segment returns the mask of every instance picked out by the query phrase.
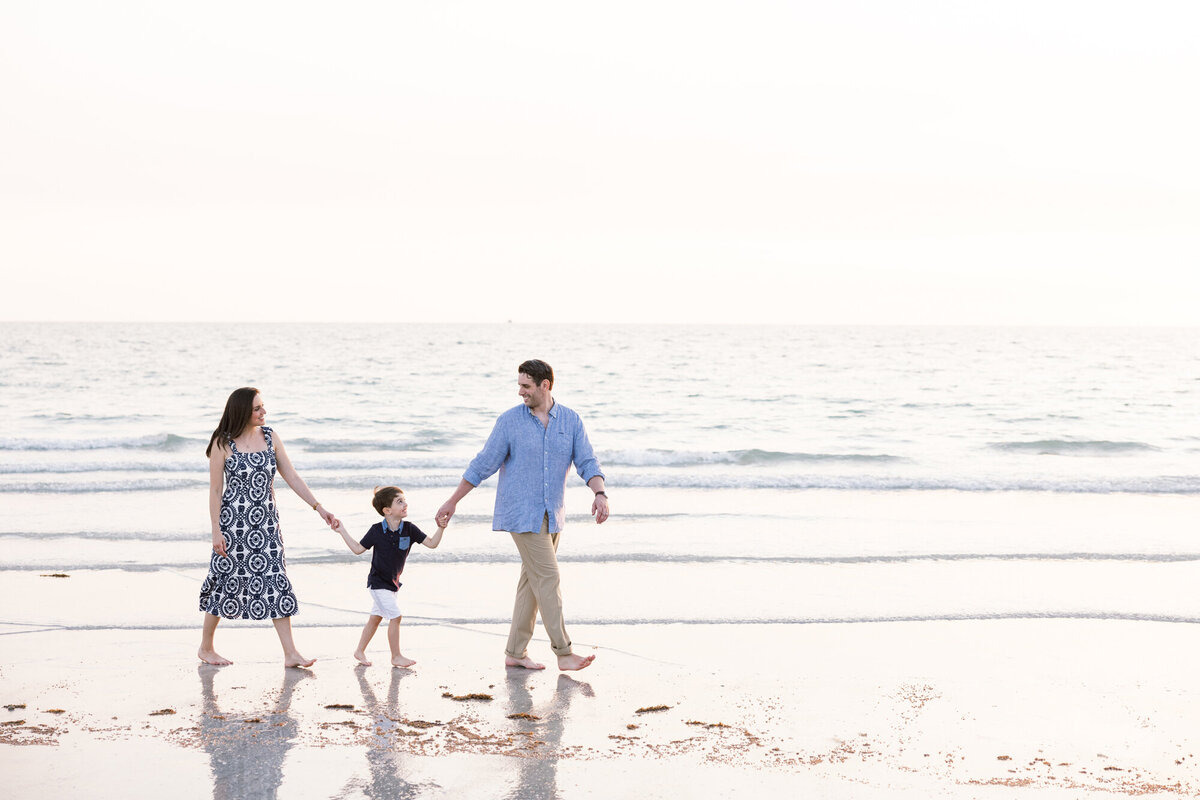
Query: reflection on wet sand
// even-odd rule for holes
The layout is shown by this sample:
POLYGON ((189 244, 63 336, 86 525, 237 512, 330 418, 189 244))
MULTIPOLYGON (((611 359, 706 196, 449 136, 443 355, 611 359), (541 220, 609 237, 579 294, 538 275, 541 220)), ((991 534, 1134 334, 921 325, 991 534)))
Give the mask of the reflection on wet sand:
POLYGON ((568 713, 573 699, 580 694, 589 697, 595 696, 592 687, 565 674, 559 676, 554 697, 549 708, 534 709, 533 699, 527 685, 528 671, 510 667, 507 671, 508 715, 526 714, 530 717, 518 717, 513 720, 519 732, 530 735, 533 740, 545 743, 537 749, 546 753, 545 757, 521 758, 518 777, 507 796, 511 800, 556 800, 560 797, 557 781, 559 754, 568 713))
POLYGON ((297 723, 289 712, 293 692, 298 683, 312 676, 311 672, 301 669, 285 669, 282 685, 271 712, 251 713, 221 710, 214 681, 221 668, 208 665, 199 665, 198 670, 201 681, 203 713, 199 725, 202 745, 209 755, 213 778, 213 800, 244 800, 248 798, 275 798, 282 782, 284 761, 297 735, 297 723))
POLYGON ((403 800, 420 797, 424 790, 437 788, 431 784, 411 783, 402 776, 408 773, 401 750, 395 748, 391 736, 407 734, 394 721, 402 717, 399 707, 399 687, 402 680, 413 673, 404 669, 392 669, 386 705, 381 706, 372 687, 366 678, 366 667, 359 666, 355 669, 365 709, 372 716, 375 731, 366 750, 366 756, 370 773, 369 781, 361 788, 370 800, 403 800))
POLYGON ((284 764, 293 748, 335 743, 352 746, 365 757, 367 770, 360 755, 339 763, 348 770, 342 778, 333 777, 333 796, 362 797, 372 800, 413 800, 438 796, 445 787, 421 774, 431 768, 428 760, 467 752, 509 756, 500 775, 493 775, 485 796, 530 800, 556 800, 561 796, 557 765, 571 753, 563 744, 567 721, 577 696, 595 697, 591 685, 567 675, 558 676, 552 697, 535 702, 533 692, 549 688, 542 684, 529 685, 533 677, 526 670, 510 669, 506 673, 507 695, 504 717, 468 709, 448 723, 417 720, 401 700, 401 683, 416 676, 409 670, 391 669, 386 690, 379 682, 373 683, 365 666, 353 670, 363 702, 358 710, 349 705, 326 705, 325 709, 351 709, 358 721, 310 724, 303 699, 293 714, 293 695, 299 683, 315 676, 307 670, 286 669, 278 692, 259 693, 228 684, 238 678, 216 666, 198 666, 202 692, 199 739, 210 760, 214 800, 280 797, 286 768, 294 787, 300 762, 284 764))

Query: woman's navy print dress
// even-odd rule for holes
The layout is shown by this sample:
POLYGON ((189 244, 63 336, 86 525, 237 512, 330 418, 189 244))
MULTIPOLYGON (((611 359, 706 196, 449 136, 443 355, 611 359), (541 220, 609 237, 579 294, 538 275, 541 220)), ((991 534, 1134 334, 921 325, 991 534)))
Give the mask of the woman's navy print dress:
POLYGON ((221 502, 219 525, 226 544, 227 556, 212 554, 209 573, 200 589, 199 610, 228 619, 262 619, 288 617, 298 612, 298 603, 286 574, 283 544, 273 490, 277 461, 270 428, 263 426, 267 447, 264 451, 243 453, 230 441, 230 453, 224 464, 224 490, 221 502))

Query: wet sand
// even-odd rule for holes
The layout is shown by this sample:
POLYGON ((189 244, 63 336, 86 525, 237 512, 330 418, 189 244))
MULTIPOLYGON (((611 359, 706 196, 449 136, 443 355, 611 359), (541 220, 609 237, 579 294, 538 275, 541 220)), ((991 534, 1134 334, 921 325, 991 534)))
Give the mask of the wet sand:
MULTIPOLYGON (((217 648, 236 664, 217 669, 193 659, 199 632, 185 629, 0 627, 0 762, 7 798, 30 798, 54 794, 143 798, 274 797, 756 797, 775 792, 832 797, 1110 797, 1117 794, 1193 797, 1200 791, 1196 719, 1200 717, 1200 694, 1191 678, 1200 632, 1184 624, 1087 620, 1012 620, 790 625, 576 626, 577 651, 598 655, 594 667, 576 674, 503 668, 503 625, 411 625, 403 628, 405 654, 419 661, 412 670, 386 666, 386 643, 375 641, 374 667, 356 667, 350 655, 359 631, 351 626, 306 628, 297 617, 296 638, 305 654, 320 659, 312 670, 284 669, 269 625, 223 622, 217 648)), ((551 656, 540 640, 531 654, 551 656)))

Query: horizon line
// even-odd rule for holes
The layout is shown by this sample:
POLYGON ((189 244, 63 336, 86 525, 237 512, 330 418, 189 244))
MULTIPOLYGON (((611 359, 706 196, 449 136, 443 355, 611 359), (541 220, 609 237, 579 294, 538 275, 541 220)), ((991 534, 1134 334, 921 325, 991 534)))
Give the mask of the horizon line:
POLYGON ((390 322, 340 321, 305 319, 260 320, 252 322, 232 319, 0 319, 2 325, 28 325, 55 324, 78 325, 223 325, 233 323, 250 326, 292 325, 352 327, 372 327, 381 325, 412 326, 510 325, 535 327, 554 326, 572 327, 587 326, 631 327, 715 327, 874 328, 958 328, 1127 329, 1200 329, 1200 324, 1132 322, 865 322, 855 321, 833 322, 735 321, 727 320, 718 322, 706 321, 560 321, 533 322, 521 320, 454 320, 390 322))

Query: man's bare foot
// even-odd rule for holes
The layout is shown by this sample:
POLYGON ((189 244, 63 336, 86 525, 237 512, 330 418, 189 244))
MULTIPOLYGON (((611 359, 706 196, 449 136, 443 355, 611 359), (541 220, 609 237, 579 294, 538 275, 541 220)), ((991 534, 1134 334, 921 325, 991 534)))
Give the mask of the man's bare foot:
POLYGON ((546 669, 544 665, 536 662, 527 656, 521 659, 505 656, 505 667, 520 667, 533 670, 541 670, 546 669))
POLYGON ((587 668, 595 660, 595 655, 590 655, 585 657, 573 654, 558 656, 558 665, 560 670, 564 671, 581 670, 587 668))
POLYGON ((353 654, 358 663, 364 666, 371 666, 372 662, 366 658, 365 654, 361 651, 357 651, 353 654))
POLYGON ((409 659, 400 654, 391 658, 391 663, 394 667, 403 668, 409 667, 417 663, 415 660, 409 659))
POLYGON ((285 667, 290 668, 306 668, 310 667, 315 663, 316 659, 307 659, 296 652, 285 657, 285 667))
POLYGON ((217 666, 231 665, 233 662, 219 655, 213 650, 208 650, 200 649, 198 652, 198 658, 206 664, 217 666))

